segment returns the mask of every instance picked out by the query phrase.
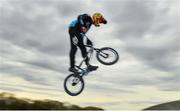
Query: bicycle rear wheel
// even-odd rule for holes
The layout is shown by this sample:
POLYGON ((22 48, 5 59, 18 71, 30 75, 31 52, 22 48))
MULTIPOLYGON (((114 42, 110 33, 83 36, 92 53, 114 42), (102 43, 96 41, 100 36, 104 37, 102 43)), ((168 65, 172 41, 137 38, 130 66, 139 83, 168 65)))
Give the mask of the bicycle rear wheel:
POLYGON ((83 90, 84 88, 84 81, 82 77, 80 76, 78 76, 74 74, 69 74, 71 75, 67 76, 64 82, 64 88, 67 93, 72 96, 76 96, 80 94, 83 90))
POLYGON ((96 56, 98 61, 103 64, 106 65, 110 65, 114 64, 119 60, 119 56, 116 50, 113 49, 109 47, 103 47, 105 48, 101 48, 100 51, 97 52, 96 56))

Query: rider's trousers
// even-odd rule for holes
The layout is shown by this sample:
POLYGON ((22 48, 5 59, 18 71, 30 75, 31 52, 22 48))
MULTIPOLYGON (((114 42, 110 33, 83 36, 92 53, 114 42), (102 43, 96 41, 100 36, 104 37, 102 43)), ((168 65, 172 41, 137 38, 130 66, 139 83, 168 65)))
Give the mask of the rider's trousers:
POLYGON ((73 67, 74 67, 75 63, 75 55, 77 51, 77 47, 79 47, 81 51, 83 58, 87 58, 85 60, 87 66, 89 63, 89 58, 85 55, 87 55, 87 51, 85 46, 83 42, 83 37, 77 29, 73 27, 71 27, 69 28, 70 42, 71 46, 70 53, 70 66, 73 67))

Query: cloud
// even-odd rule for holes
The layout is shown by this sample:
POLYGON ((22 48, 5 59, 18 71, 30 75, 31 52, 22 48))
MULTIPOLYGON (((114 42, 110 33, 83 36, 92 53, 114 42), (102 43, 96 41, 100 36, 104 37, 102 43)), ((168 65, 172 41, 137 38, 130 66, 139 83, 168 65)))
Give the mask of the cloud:
MULTIPOLYGON (((53 92, 55 92, 57 81, 61 84, 68 73, 69 61, 69 45, 68 24, 80 14, 85 12, 90 14, 96 12, 102 12, 108 20, 108 24, 98 28, 92 27, 88 34, 96 37, 93 41, 97 42, 97 46, 109 46, 116 49, 120 55, 120 60, 117 64, 110 66, 106 66, 99 64, 95 59, 91 62, 100 66, 97 72, 93 72, 95 75, 89 77, 86 81, 88 87, 84 93, 85 94, 89 92, 98 92, 96 95, 108 98, 110 97, 115 98, 112 102, 107 101, 98 104, 103 105, 111 104, 114 107, 123 101, 117 101, 116 98, 122 97, 123 94, 132 95, 128 97, 131 101, 131 96, 141 95, 142 92, 136 91, 136 88, 140 85, 145 88, 149 86, 154 87, 162 93, 166 93, 166 91, 172 91, 179 92, 180 87, 173 84, 177 84, 180 76, 180 61, 180 39, 179 24, 178 5, 179 1, 173 0, 170 1, 166 0, 161 1, 153 0, 149 1, 131 0, 114 0, 110 1, 106 0, 99 1, 95 0, 80 1, 64 0, 59 1, 55 0, 28 0, 24 1, 20 0, 4 0, 0 6, 1 15, 0 16, 0 48, 2 64, 0 64, 1 76, 5 77, 5 74, 11 83, 12 78, 18 78, 30 83, 24 86, 16 84, 17 89, 24 89, 25 93, 26 88, 38 90, 38 87, 29 87, 33 84, 44 86, 47 86, 43 89, 39 88, 38 94, 49 88, 47 87, 52 87, 53 92)), ((4 84, 3 90, 15 90, 15 86, 6 87, 4 84)), ((154 102, 154 101, 143 100, 150 104, 154 102)), ((126 101, 126 105, 135 104, 126 101)), ((83 103, 86 100, 77 99, 83 103)), ((77 56, 79 61, 81 57, 80 54, 77 56)), ((49 91, 44 93, 45 94, 50 95, 49 91)), ((32 91, 28 93, 37 93, 32 91)), ((96 104, 94 99, 92 102, 96 104)), ((158 97, 155 94, 154 98, 158 97)))
POLYGON ((11 44, 11 42, 7 42, 6 40, 2 40, 1 42, 0 40, 1 46, 4 48, 0 48, 0 52, 2 52, 1 56, 1 60, 0 69, 2 74, 0 75, 4 76, 3 72, 4 73, 5 73, 11 77, 19 77, 23 79, 32 83, 49 86, 54 86, 54 81, 59 81, 59 79, 62 79, 64 75, 64 73, 67 73, 67 66, 63 63, 66 63, 67 59, 62 57, 60 58, 52 58, 52 56, 45 55, 42 53, 37 52, 25 49, 16 45, 11 44), (50 75, 53 73, 53 74, 51 77, 50 75))
POLYGON ((47 0, 43 1, 39 0, 35 1, 36 0, 28 0, 23 2, 19 0, 10 0, 8 1, 4 1, 4 6, 1 7, 1 12, 2 10, 0 21, 1 24, 0 29, 1 29, 0 38, 1 47, 0 49, 2 53, 1 56, 3 63, 1 64, 1 68, 2 72, 7 73, 14 77, 20 77, 27 81, 38 84, 45 85, 52 85, 54 80, 52 80, 48 77, 49 73, 54 73, 53 77, 59 81, 59 79, 64 79, 61 75, 67 74, 67 71, 69 63, 69 57, 66 56, 69 55, 69 43, 68 26, 69 22, 68 17, 71 19, 74 17, 69 17, 71 14, 70 10, 75 9, 80 8, 79 3, 75 1, 73 5, 71 1, 55 1, 57 0, 51 1, 47 0), (69 11, 65 12, 65 7, 69 7, 69 11), (34 76, 38 74, 40 76, 34 76))
POLYGON ((12 76, 19 76, 23 78, 28 81, 33 82, 37 84, 45 84, 49 82, 48 77, 32 76, 32 73, 36 74, 39 73, 44 73, 38 70, 48 69, 54 71, 67 73, 66 64, 67 59, 63 59, 63 55, 67 55, 69 52, 68 46, 68 42, 69 38, 66 31, 60 31, 63 29, 67 30, 65 24, 60 24, 64 22, 58 22, 62 17, 59 15, 57 7, 55 2, 51 2, 47 0, 43 1, 39 0, 38 1, 30 0, 22 2, 17 0, 13 1, 9 0, 11 1, 4 2, 4 7, 0 8, 2 12, 0 20, 1 26, 0 25, 1 30, 0 37, 1 47, 0 49, 2 53, 2 61, 4 61, 2 70, 6 72, 10 72, 12 76), (17 67, 16 64, 23 64, 23 67, 17 67), (13 65, 9 64, 5 64, 7 61, 14 64, 13 65))
POLYGON ((8 40, 14 43, 30 50, 35 49, 45 53, 48 53, 54 55, 59 55, 63 54, 65 55, 68 53, 67 50, 63 50, 69 48, 66 44, 70 44, 68 42, 69 38, 67 34, 66 24, 59 24, 58 20, 62 19, 62 18, 57 12, 57 8, 53 7, 54 5, 53 4, 49 6, 49 8, 44 6, 45 2, 42 6, 40 2, 36 2, 29 0, 30 1, 22 2, 12 1, 9 3, 9 7, 13 7, 14 9, 15 10, 10 10, 5 8, 3 11, 1 21, 0 20, 2 29, 1 38, 8 40), (60 32, 63 28, 64 30, 60 32))
MULTIPOLYGON (((153 20, 153 15, 152 11, 148 8, 146 7, 149 7, 147 3, 146 2, 142 2, 138 0, 133 0, 135 1, 123 1, 117 2, 115 1, 107 7, 110 7, 112 4, 113 8, 115 3, 116 4, 115 6, 122 3, 124 5, 119 5, 122 7, 118 8, 120 6, 115 7, 115 8, 116 9, 111 11, 119 10, 112 19, 113 23, 116 24, 117 32, 120 35, 121 39, 127 39, 128 37, 133 38, 137 38, 142 37, 142 35, 146 33, 147 30, 151 27, 153 20)), ((114 12, 109 12, 112 13, 114 12)))
POLYGON ((180 32, 178 31, 179 27, 179 20, 179 16, 177 15, 171 15, 171 10, 173 7, 178 7, 178 2, 176 5, 170 6, 166 5, 170 2, 166 1, 162 3, 158 1, 151 1, 143 2, 139 0, 135 0, 133 1, 123 1, 115 2, 117 1, 112 2, 109 4, 107 4, 107 11, 109 11, 109 13, 113 13, 114 10, 108 10, 110 6, 113 6, 113 9, 118 10, 119 8, 119 11, 112 18, 112 19, 115 25, 116 23, 117 30, 113 31, 115 32, 117 37, 122 40, 126 43, 126 50, 132 54, 140 60, 145 64, 147 64, 154 68, 165 71, 168 71, 174 73, 179 73, 180 71, 179 72, 180 62, 176 61, 179 57, 179 52, 180 48, 179 41, 180 40, 178 36, 179 36, 180 32), (124 3, 120 8, 118 7, 120 3, 124 3))

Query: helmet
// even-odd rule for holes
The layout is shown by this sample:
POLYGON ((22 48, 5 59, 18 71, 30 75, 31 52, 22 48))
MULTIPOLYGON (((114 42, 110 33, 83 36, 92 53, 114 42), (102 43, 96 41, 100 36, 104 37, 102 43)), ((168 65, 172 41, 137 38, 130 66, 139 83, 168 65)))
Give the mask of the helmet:
POLYGON ((102 14, 100 13, 94 13, 92 17, 93 21, 93 23, 96 27, 100 26, 100 23, 103 23, 104 19, 102 14))

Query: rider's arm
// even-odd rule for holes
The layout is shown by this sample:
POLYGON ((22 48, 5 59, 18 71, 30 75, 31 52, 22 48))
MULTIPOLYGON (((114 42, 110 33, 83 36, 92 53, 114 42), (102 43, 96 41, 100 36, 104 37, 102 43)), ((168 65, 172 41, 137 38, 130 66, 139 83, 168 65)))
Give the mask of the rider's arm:
POLYGON ((84 26, 84 24, 85 14, 81 14, 83 15, 79 15, 78 18, 78 24, 79 22, 81 32, 85 34, 87 31, 87 30, 84 26))
MULTIPOLYGON (((78 18, 78 22, 80 26, 79 29, 80 27, 81 33, 85 34, 86 34, 90 27, 87 27, 85 23, 87 18, 90 17, 88 14, 81 14, 83 15, 79 15, 78 18)), ((80 35, 84 36, 82 34, 80 35)))
MULTIPOLYGON (((78 18, 78 22, 80 26, 81 30, 83 33, 86 33, 89 29, 90 27, 91 26, 87 26, 86 23, 87 22, 88 22, 90 21, 88 20, 92 18, 87 14, 81 14, 83 15, 79 15, 78 18), (82 31, 82 28, 86 28, 86 31, 84 31, 86 32, 82 31)), ((90 23, 91 25, 91 22, 90 23)))
POLYGON ((88 14, 81 14, 83 15, 79 15, 78 17, 78 21, 82 27, 83 25, 84 27, 84 20, 87 15, 88 14))

